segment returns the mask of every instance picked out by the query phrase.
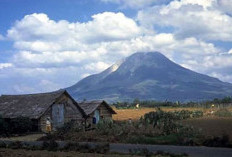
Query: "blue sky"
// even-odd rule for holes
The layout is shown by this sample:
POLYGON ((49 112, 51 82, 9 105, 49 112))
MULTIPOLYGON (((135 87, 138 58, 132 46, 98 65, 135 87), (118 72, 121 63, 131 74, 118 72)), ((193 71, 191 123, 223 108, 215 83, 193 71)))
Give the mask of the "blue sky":
POLYGON ((69 0, 42 0, 38 1, 24 0, 17 0, 13 1, 5 0, 0 0, 0 94, 12 94, 31 93, 51 91, 70 86, 86 76, 100 72, 119 60, 136 52, 159 51, 175 62, 189 69, 218 78, 223 81, 232 82, 232 5, 231 0, 122 0, 87 0, 83 1, 69 0))

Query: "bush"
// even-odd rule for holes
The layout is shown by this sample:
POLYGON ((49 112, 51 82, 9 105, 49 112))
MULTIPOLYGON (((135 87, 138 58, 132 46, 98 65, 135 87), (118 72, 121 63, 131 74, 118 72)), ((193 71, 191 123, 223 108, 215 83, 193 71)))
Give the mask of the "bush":
POLYGON ((7 136, 13 134, 22 134, 32 131, 33 123, 31 119, 24 117, 19 117, 12 119, 4 119, 0 117, 0 132, 1 136, 7 136))
POLYGON ((109 152, 109 145, 108 143, 104 144, 100 144, 92 145, 86 143, 80 144, 82 143, 70 142, 62 149, 65 151, 77 151, 83 153, 99 153, 103 154, 109 152))
POLYGON ((6 123, 6 122, 1 116, 0 119, 0 136, 5 135, 7 135, 8 131, 8 123, 6 123))
POLYGON ((11 134, 23 134, 31 131, 32 129, 33 124, 31 120, 29 118, 23 117, 17 117, 19 118, 11 119, 9 122, 9 130, 11 134))
POLYGON ((229 137, 228 135, 224 135, 221 137, 214 137, 206 139, 203 143, 204 146, 213 147, 232 147, 232 144, 230 144, 229 137))
POLYGON ((178 118, 175 113, 169 112, 165 112, 159 109, 155 112, 151 112, 144 115, 144 117, 145 123, 152 124, 155 129, 156 127, 161 130, 163 134, 168 135, 174 132, 176 132, 177 124, 175 122, 178 118))
POLYGON ((8 145, 7 148, 15 149, 19 149, 23 147, 22 143, 19 141, 14 141, 8 145))
POLYGON ((54 136, 61 138, 68 132, 78 132, 83 131, 83 129, 84 125, 83 127, 80 123, 80 125, 74 121, 70 121, 66 123, 61 127, 57 128, 56 132, 52 135, 48 135, 46 138, 49 140, 50 139, 54 136))
POLYGON ((0 142, 0 148, 6 148, 6 146, 7 146, 5 142, 1 141, 0 142))
POLYGON ((44 141, 43 144, 42 149, 44 149, 50 151, 57 151, 58 149, 58 144, 55 140, 52 140, 48 141, 44 141))
POLYGON ((203 117, 203 111, 202 111, 196 110, 198 111, 193 111, 192 113, 192 117, 195 118, 203 117))
POLYGON ((219 117, 231 117, 232 115, 232 111, 231 113, 228 109, 225 108, 217 110, 214 114, 215 115, 219 117))
POLYGON ((182 110, 180 111, 176 111, 174 112, 175 116, 175 118, 179 120, 191 118, 191 116, 192 112, 188 110, 182 110))
MULTIPOLYGON (((104 119, 101 119, 98 123, 96 127, 97 130, 100 131, 107 129, 112 129, 113 127, 113 121, 110 119, 106 119, 108 118, 104 119)), ((107 130, 106 131, 107 133, 107 130)))
MULTIPOLYGON (((198 134, 198 130, 195 130, 191 127, 184 126, 178 123, 178 120, 190 118, 192 113, 191 111, 184 110, 173 112, 165 112, 159 109, 155 112, 151 112, 144 115, 144 119, 145 123, 152 124, 154 128, 158 128, 164 136, 165 135, 175 134, 179 134, 183 137, 189 137, 193 135, 194 136, 198 134)), ((194 116, 196 116, 194 117, 200 116, 204 114, 200 111, 197 111, 194 116)))

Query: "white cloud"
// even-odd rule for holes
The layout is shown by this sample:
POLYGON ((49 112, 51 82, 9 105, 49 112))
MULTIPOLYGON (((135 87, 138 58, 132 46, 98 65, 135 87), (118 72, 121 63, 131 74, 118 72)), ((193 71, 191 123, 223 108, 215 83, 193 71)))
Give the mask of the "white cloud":
POLYGON ((111 3, 115 3, 121 5, 122 8, 130 8, 137 9, 142 8, 156 4, 164 3, 170 1, 168 0, 100 0, 103 2, 111 3))
POLYGON ((13 93, 21 93, 19 94, 26 93, 24 94, 29 93, 35 93, 38 91, 30 86, 25 85, 21 84, 18 84, 13 86, 13 90, 16 91, 13 93))
POLYGON ((216 0, 182 0, 178 1, 176 0, 171 2, 167 5, 157 6, 150 7, 143 10, 138 13, 138 19, 142 25, 147 26, 145 27, 150 27, 154 25, 159 25, 163 27, 173 27, 175 31, 176 36, 180 38, 193 37, 204 40, 211 40, 232 41, 232 26, 231 28, 232 22, 232 17, 227 14, 221 10, 217 9, 218 5, 216 0))
POLYGON ((231 48, 228 52, 228 54, 232 54, 232 50, 231 48))
POLYGON ((11 63, 0 63, 0 70, 4 68, 8 68, 13 66, 13 64, 11 63))
POLYGON ((59 89, 59 85, 56 84, 48 80, 42 80, 35 85, 37 86, 29 85, 28 84, 24 82, 16 84, 13 85, 12 89, 14 92, 15 93, 21 94, 36 93, 52 91, 57 90, 59 89))
POLYGON ((232 4, 231 0, 218 0, 218 5, 219 9, 221 9, 223 11, 228 13, 232 15, 232 4))
POLYGON ((228 55, 227 54, 223 55, 209 56, 208 56, 204 58, 204 60, 203 65, 207 68, 213 68, 215 69, 220 68, 218 69, 224 68, 228 68, 228 67, 232 68, 232 55, 228 55))
POLYGON ((96 63, 92 63, 85 66, 86 71, 87 70, 96 71, 102 71, 106 69, 111 65, 103 62, 98 62, 96 63))
POLYGON ((224 74, 213 72, 209 74, 211 76, 217 78, 221 78, 219 79, 225 82, 231 82, 232 78, 232 74, 224 74))
POLYGON ((63 20, 57 22, 49 19, 46 14, 33 14, 25 16, 22 20, 16 22, 16 23, 8 32, 8 37, 13 40, 18 41, 14 44, 16 48, 25 49, 23 48, 41 51, 47 51, 51 49, 54 50, 68 50, 81 46, 80 43, 91 43, 103 41, 107 41, 124 40, 136 36, 140 34, 140 30, 136 23, 131 19, 127 17, 122 13, 103 12, 105 13, 96 14, 92 16, 93 20, 85 23, 78 23, 80 22, 73 23, 63 20), (52 43, 55 39, 56 43, 52 43))
MULTIPOLYGON (((160 51, 174 61, 199 72, 210 74, 215 70, 217 74, 221 74, 218 69, 230 67, 229 60, 224 57, 225 62, 220 64, 220 61, 216 59, 218 55, 222 51, 213 44, 197 38, 193 36, 188 36, 184 38, 178 38, 174 33, 157 33, 152 29, 145 29, 143 24, 138 24, 132 19, 127 17, 122 13, 113 13, 107 12, 94 15, 92 20, 84 23, 77 22, 73 23, 64 20, 58 21, 51 20, 46 14, 31 14, 16 22, 14 26, 8 30, 7 37, 13 41, 16 53, 9 59, 8 64, 0 63, 0 81, 10 84, 8 91, 19 93, 36 92, 42 92, 54 90, 72 85, 82 78, 92 74, 100 72, 119 60, 136 52, 160 51), (13 82, 8 82, 10 77, 13 82), (211 61, 214 63, 207 63, 211 61)), ((210 7, 210 3, 205 3, 198 1, 206 9, 210 7)), ((196 3, 189 0, 189 3, 196 3)))
POLYGON ((91 75, 90 73, 86 73, 82 74, 80 78, 82 79, 91 75))

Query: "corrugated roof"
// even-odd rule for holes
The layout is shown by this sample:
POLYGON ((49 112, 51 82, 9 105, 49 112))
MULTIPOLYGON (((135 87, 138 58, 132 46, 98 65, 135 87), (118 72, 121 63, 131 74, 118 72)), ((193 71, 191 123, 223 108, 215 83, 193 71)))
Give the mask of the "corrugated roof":
POLYGON ((108 109, 111 114, 116 114, 116 113, 105 101, 99 100, 95 100, 93 101, 85 101, 77 104, 84 110, 84 111, 86 115, 89 115, 95 111, 101 104, 105 105, 107 109, 108 109))
POLYGON ((40 117, 56 100, 58 98, 67 91, 64 90, 60 90, 58 91, 47 93, 32 94, 22 95, 2 95, 0 98, 0 115, 5 118, 15 118, 21 116, 25 117, 34 118, 36 119, 40 117))

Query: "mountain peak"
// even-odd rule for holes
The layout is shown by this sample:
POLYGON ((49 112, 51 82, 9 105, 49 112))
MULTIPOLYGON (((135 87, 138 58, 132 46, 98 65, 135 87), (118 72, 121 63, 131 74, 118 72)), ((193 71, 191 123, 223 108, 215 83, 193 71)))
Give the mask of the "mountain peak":
POLYGON ((111 102, 114 101, 129 101, 137 98, 145 100, 157 100, 162 101, 166 100, 173 101, 197 101, 206 100, 214 98, 219 98, 230 95, 232 92, 232 84, 221 82, 220 80, 201 74, 195 72, 182 67, 179 65, 171 61, 161 53, 157 52, 146 52, 148 53, 139 52, 133 54, 125 59, 118 62, 99 74, 92 75, 80 81, 76 84, 66 89, 71 93, 71 95, 78 100, 86 99, 90 100, 95 99, 104 99, 111 102))

